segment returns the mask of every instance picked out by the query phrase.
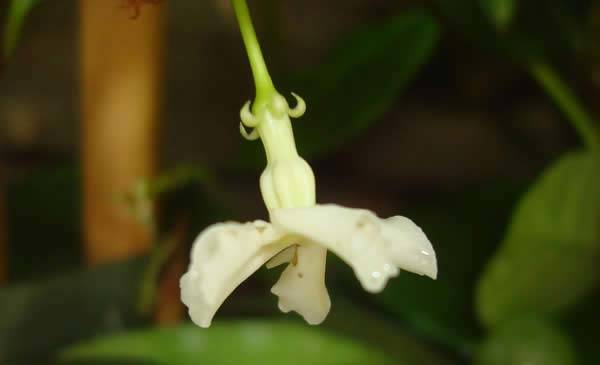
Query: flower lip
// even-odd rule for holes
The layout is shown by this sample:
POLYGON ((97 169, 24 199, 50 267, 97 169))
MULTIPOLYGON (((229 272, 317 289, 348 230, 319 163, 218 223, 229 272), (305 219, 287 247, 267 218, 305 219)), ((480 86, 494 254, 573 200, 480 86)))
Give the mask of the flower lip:
POLYGON ((201 233, 194 244, 189 271, 181 278, 182 300, 188 307, 193 321, 203 327, 208 327, 217 309, 231 292, 245 279, 269 260, 270 267, 290 262, 271 291, 279 297, 279 307, 283 312, 295 311, 302 315, 311 325, 321 323, 329 311, 331 303, 324 283, 326 250, 332 251, 352 267, 363 287, 370 292, 380 292, 390 278, 398 275, 400 269, 435 278, 437 274, 437 265, 435 253, 425 234, 409 218, 397 217, 382 219, 368 210, 347 208, 335 205, 317 205, 305 208, 281 208, 270 211, 272 224, 262 221, 244 224, 230 222, 213 225, 201 233))

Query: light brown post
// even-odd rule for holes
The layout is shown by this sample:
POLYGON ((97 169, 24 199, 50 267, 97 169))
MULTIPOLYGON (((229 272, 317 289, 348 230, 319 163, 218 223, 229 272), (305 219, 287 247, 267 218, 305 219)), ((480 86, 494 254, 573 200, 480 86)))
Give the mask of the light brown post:
POLYGON ((162 67, 163 27, 163 6, 144 6, 136 19, 131 18, 134 9, 122 7, 129 2, 118 0, 80 0, 80 13, 81 99, 84 214, 84 229, 85 251, 88 263, 95 264, 113 261, 133 256, 148 251, 152 242, 152 230, 135 220, 122 197, 136 182, 154 175, 156 155, 155 146, 162 67))

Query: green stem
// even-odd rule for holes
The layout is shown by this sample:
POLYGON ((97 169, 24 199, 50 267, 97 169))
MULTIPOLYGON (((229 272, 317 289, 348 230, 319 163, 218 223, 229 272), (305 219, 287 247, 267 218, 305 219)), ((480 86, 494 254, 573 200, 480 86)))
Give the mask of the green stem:
POLYGON ((530 65, 531 73, 538 82, 552 98, 565 115, 574 128, 575 128, 587 147, 591 149, 600 149, 600 134, 596 127, 595 122, 560 78, 558 74, 547 64, 542 62, 535 62, 530 65))
POLYGON ((275 89, 263 57, 262 53, 252 22, 246 0, 232 0, 233 7, 237 18, 243 39, 251 66, 256 88, 256 101, 262 100, 268 97, 275 92, 275 89))

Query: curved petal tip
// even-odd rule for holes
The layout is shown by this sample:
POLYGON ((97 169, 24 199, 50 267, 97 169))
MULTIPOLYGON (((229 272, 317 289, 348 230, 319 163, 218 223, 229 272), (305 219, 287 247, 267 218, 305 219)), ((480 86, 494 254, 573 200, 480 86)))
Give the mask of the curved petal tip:
POLYGON ((183 275, 180 281, 181 293, 181 300, 189 309, 190 318, 201 327, 209 327, 213 317, 223 302, 239 284, 260 267, 273 256, 282 250, 281 234, 275 231, 270 224, 260 221, 250 223, 222 223, 213 225, 202 232, 196 240, 192 248, 191 263, 187 273, 183 275))
POLYGON ((416 225, 413 221, 405 217, 399 216, 395 216, 387 219, 382 220, 383 226, 382 234, 387 238, 388 243, 388 249, 395 263, 402 269, 418 274, 427 276, 433 279, 437 278, 438 271, 436 254, 431 243, 421 228, 416 225))

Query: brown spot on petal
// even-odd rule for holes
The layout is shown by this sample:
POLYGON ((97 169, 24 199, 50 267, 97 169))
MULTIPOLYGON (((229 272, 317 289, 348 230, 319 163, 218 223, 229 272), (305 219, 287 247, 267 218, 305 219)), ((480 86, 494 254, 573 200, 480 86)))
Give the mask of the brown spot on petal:
POLYGON ((357 229, 362 229, 370 227, 372 224, 368 217, 364 216, 362 216, 355 224, 357 229))

